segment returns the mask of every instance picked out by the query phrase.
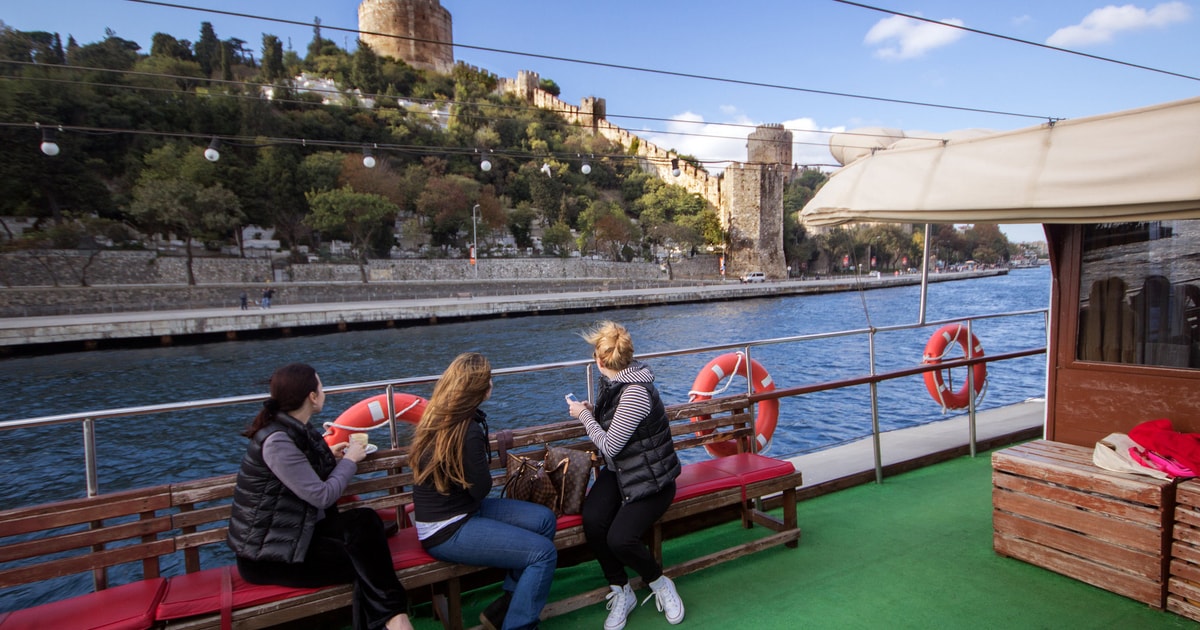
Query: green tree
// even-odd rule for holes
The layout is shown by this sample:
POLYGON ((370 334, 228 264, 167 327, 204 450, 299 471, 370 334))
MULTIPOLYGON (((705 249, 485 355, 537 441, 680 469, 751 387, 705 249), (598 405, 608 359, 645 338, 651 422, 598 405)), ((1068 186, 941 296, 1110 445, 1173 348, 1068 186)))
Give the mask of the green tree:
POLYGON ((360 39, 352 59, 350 79, 350 86, 358 89, 365 93, 374 94, 382 92, 383 88, 379 58, 367 43, 360 39))
POLYGON ((263 34, 261 59, 262 73, 263 79, 270 84, 285 79, 288 75, 284 64, 282 44, 278 37, 273 35, 263 34))
POLYGON ((570 226, 564 221, 560 220, 545 229, 542 238, 542 242, 545 252, 565 258, 570 255, 572 238, 570 226))
POLYGON ((220 68, 222 49, 222 45, 215 32, 211 23, 206 21, 201 23, 200 36, 194 46, 195 59, 199 64, 205 78, 211 78, 215 69, 220 68))
POLYGON ((194 285, 192 240, 197 239, 207 240, 225 237, 240 224, 244 217, 237 197, 220 183, 213 183, 215 165, 207 163, 199 153, 178 144, 168 144, 146 155, 145 166, 133 191, 133 199, 129 207, 129 213, 145 225, 173 233, 184 241, 187 258, 188 284, 194 285))
POLYGON ((313 228, 323 230, 343 229, 348 234, 357 255, 362 282, 368 283, 367 265, 370 245, 380 230, 388 229, 399 209, 394 204, 379 195, 356 192, 347 187, 339 189, 305 193, 311 211, 305 222, 313 228))

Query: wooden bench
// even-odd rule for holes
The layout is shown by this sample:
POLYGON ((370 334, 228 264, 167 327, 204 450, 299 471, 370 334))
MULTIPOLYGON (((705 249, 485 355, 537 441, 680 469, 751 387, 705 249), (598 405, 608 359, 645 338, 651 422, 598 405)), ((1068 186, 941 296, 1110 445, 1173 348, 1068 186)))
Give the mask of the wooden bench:
MULTIPOLYGON (((0 628, 31 627, 62 629, 94 627, 102 620, 116 628, 216 629, 224 626, 249 630, 289 622, 350 606, 351 586, 302 589, 247 584, 238 575, 225 541, 235 476, 229 475, 0 512, 0 589, 92 571, 96 591, 0 616, 0 628), (108 570, 132 564, 139 567, 130 583, 108 589, 108 570)), ((674 577, 775 545, 795 546, 801 534, 796 522, 796 489, 803 479, 790 463, 744 452, 727 458, 686 464, 675 502, 651 534, 652 548, 661 560, 662 540, 731 518, 772 528, 773 534, 665 568, 674 577), (785 515, 781 520, 755 508, 753 499, 780 493, 785 515)), ((345 507, 372 507, 400 527, 388 541, 394 565, 413 602, 430 601, 445 628, 462 628, 461 595, 464 578, 487 581, 495 570, 437 561, 424 552, 406 516, 412 504, 412 476, 405 449, 383 449, 365 460, 347 491, 345 507)), ((744 395, 669 407, 677 449, 697 448, 714 441, 734 439, 746 450, 753 435, 749 402, 744 395), (711 415, 701 422, 689 423, 686 417, 711 415), (708 436, 697 436, 696 430, 713 430, 708 436)), ((591 444, 578 421, 514 430, 514 449, 538 455, 550 444, 590 449, 591 444)), ((579 515, 560 517, 556 547, 579 552, 586 547, 579 515)), ((548 605, 544 615, 551 616, 604 600, 607 586, 548 605)), ((495 486, 504 484, 498 456, 493 459, 495 486)))
POLYGON ((1092 462, 1092 449, 1074 445, 1037 440, 993 453, 993 518, 995 551, 1162 609, 1166 603, 1169 549, 1172 536, 1176 483, 1147 476, 1118 473, 1096 467, 1092 462))
MULTIPOLYGON (((757 524, 775 532, 761 538, 736 544, 664 568, 664 573, 673 578, 775 546, 797 547, 801 534, 796 517, 796 489, 802 485, 802 474, 789 462, 750 453, 750 443, 755 437, 750 403, 746 395, 669 406, 667 410, 677 452, 701 448, 711 443, 734 439, 738 445, 738 454, 724 458, 703 460, 684 465, 673 504, 650 532, 649 543, 656 558, 661 562, 663 541, 733 519, 740 519, 745 528, 757 524), (777 518, 757 507, 755 500, 779 494, 784 518, 777 518), (689 419, 709 416, 694 423, 689 419)), ((594 448, 581 424, 574 420, 527 430, 514 431, 512 451, 540 459, 548 445, 566 446, 594 452, 594 448)), ((610 590, 603 586, 547 605, 542 616, 548 618, 603 601, 610 590)), ((580 516, 561 517, 555 544, 562 551, 583 549, 585 542, 580 516)), ((630 581, 634 588, 642 588, 641 579, 636 577, 630 581)), ((497 457, 492 466, 500 467, 497 457)))

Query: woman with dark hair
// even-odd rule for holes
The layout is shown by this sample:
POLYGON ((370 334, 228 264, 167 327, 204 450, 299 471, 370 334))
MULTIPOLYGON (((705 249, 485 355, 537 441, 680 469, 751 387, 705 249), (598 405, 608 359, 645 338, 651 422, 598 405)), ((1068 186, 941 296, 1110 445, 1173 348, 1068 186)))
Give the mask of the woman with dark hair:
POLYGON ((652 591, 658 610, 664 612, 668 623, 679 624, 686 613, 673 581, 663 573, 661 566, 641 539, 645 533, 669 508, 674 498, 681 465, 675 452, 667 416, 649 367, 633 359, 634 351, 630 334, 622 325, 606 320, 582 335, 592 347, 601 378, 595 405, 567 399, 570 415, 582 423, 605 462, 584 501, 582 511, 585 538, 610 586, 604 630, 621 630, 636 604, 636 597, 628 582, 627 565, 640 575, 652 591))
POLYGON ((456 357, 439 379, 416 430, 410 452, 414 475, 415 526, 423 546, 431 556, 444 561, 507 569, 502 596, 482 613, 479 619, 487 630, 535 628, 547 599, 557 561, 557 552, 553 541, 556 529, 554 512, 542 505, 505 498, 487 498, 492 486, 486 414, 478 407, 491 396, 491 366, 483 354, 465 353, 456 357))
POLYGON ((382 519, 370 508, 339 510, 336 503, 357 471, 357 464, 367 455, 363 444, 343 443, 328 447, 321 432, 310 424, 311 417, 322 410, 326 395, 314 367, 296 362, 277 369, 270 379, 270 397, 245 433, 250 440, 237 477, 227 542, 236 554, 238 572, 248 583, 310 588, 347 583, 354 583, 352 614, 354 630, 411 630, 406 593, 393 570, 382 519))

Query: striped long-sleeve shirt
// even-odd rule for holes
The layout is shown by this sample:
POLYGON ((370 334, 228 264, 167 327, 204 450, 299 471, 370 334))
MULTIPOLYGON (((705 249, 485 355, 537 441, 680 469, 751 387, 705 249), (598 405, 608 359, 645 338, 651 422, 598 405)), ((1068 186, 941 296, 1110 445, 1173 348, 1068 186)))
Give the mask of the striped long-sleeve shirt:
MULTIPOLYGON (((650 397, 645 387, 626 387, 621 393, 613 418, 607 431, 601 427, 590 409, 585 409, 579 416, 592 441, 600 452, 608 459, 620 453, 624 448, 642 420, 648 416, 652 408, 650 397)), ((612 380, 625 383, 652 383, 654 379, 653 373, 643 364, 636 362, 617 374, 612 380)))

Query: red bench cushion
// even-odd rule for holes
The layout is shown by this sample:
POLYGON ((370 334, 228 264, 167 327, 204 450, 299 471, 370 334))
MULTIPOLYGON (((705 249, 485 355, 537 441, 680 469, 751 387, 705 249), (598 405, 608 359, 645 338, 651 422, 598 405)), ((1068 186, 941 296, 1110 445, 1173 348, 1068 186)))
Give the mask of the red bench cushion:
POLYGON ((714 461, 702 461, 683 465, 680 476, 676 480, 676 489, 675 501, 681 501, 720 490, 736 487, 740 485, 736 476, 718 468, 712 465, 714 461))
POLYGON ((561 530, 577 526, 582 524, 582 516, 579 514, 565 514, 557 518, 556 527, 557 530, 561 530))
POLYGON ((0 627, 4 630, 144 630, 152 627, 155 621, 155 609, 163 595, 167 581, 163 578, 153 578, 12 612, 6 617, 0 618, 0 627))
POLYGON ((417 537, 417 532, 415 527, 402 528, 394 535, 387 540, 394 568, 398 570, 419 565, 435 562, 435 559, 426 553, 417 537))
POLYGON ((157 609, 157 618, 161 620, 174 619, 197 615, 220 613, 222 573, 227 569, 231 571, 233 595, 233 609, 237 609, 315 592, 320 589, 286 587, 271 585, 257 585, 246 582, 239 575, 235 567, 218 567, 169 578, 165 594, 157 609))
POLYGON ((741 483, 747 484, 770 479, 790 474, 796 471, 792 462, 750 453, 741 453, 714 459, 705 463, 737 477, 741 483))

